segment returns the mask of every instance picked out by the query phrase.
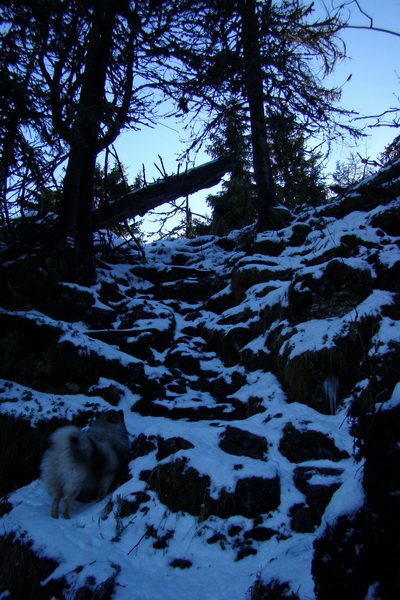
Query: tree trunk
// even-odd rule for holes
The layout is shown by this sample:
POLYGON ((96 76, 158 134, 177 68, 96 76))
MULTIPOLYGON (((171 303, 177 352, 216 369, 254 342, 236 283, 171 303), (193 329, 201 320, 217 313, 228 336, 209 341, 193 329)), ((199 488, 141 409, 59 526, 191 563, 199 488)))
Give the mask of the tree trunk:
POLYGON ((112 49, 112 38, 116 15, 116 3, 112 0, 98 0, 94 5, 91 29, 88 36, 88 47, 79 100, 76 110, 76 117, 72 128, 70 149, 61 202, 60 214, 59 266, 61 276, 68 280, 88 283, 94 278, 93 231, 91 219, 94 190, 94 173, 105 103, 105 87, 107 67, 112 49))
POLYGON ((272 207, 275 203, 275 191, 267 139, 266 123, 264 109, 263 75, 261 59, 258 22, 255 4, 255 0, 239 0, 241 11, 245 77, 247 97, 249 104, 254 175, 257 193, 257 202, 260 227, 266 227, 272 207))
POLYGON ((74 280, 77 276, 79 269, 78 245, 77 236, 80 189, 82 177, 82 167, 84 159, 79 149, 71 146, 66 172, 63 184, 63 191, 60 204, 59 225, 59 236, 57 240, 57 250, 58 266, 61 276, 67 280, 74 280))

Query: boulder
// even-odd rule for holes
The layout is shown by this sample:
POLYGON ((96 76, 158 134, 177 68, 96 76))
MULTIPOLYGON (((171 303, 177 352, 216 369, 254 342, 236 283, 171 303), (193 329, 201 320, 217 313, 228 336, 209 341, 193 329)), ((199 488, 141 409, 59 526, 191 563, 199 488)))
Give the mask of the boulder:
POLYGON ((290 286, 288 296, 291 319, 293 323, 297 323, 315 319, 343 316, 355 308, 369 295, 372 288, 371 282, 372 278, 370 270, 357 269, 350 266, 343 260, 335 258, 328 263, 321 277, 314 277, 311 272, 294 278, 290 286))
POLYGON ((341 485, 340 476, 343 471, 339 469, 316 467, 296 467, 294 474, 294 480, 295 486, 305 495, 305 503, 295 504, 290 511, 291 517, 291 526, 293 530, 301 533, 312 532, 321 522, 322 516, 334 493, 341 485), (317 477, 317 483, 312 481, 312 477, 317 477))
POLYGON ((312 460, 326 460, 339 461, 346 458, 349 458, 349 454, 345 451, 339 450, 332 439, 328 436, 320 432, 311 430, 303 431, 297 430, 290 422, 285 425, 279 447, 279 451, 291 462, 296 463, 312 460))
POLYGON ((180 450, 194 448, 194 445, 190 442, 180 437, 176 437, 165 439, 159 436, 157 440, 158 446, 158 451, 156 457, 158 461, 160 461, 177 452, 180 450))
POLYGON ((183 511, 203 519, 212 514, 225 518, 235 515, 240 515, 250 518, 254 518, 262 514, 275 510, 280 505, 280 482, 278 476, 272 478, 252 477, 240 479, 237 483, 234 492, 221 491, 218 499, 210 498, 210 476, 202 475, 195 469, 187 465, 187 459, 183 457, 171 463, 161 464, 150 471, 141 472, 141 478, 146 481, 149 487, 157 493, 160 500, 173 512, 183 511))
POLYGON ((263 437, 235 427, 228 426, 225 431, 221 436, 219 446, 224 452, 234 455, 241 456, 247 456, 251 458, 262 460, 266 460, 267 454, 267 440, 263 437))

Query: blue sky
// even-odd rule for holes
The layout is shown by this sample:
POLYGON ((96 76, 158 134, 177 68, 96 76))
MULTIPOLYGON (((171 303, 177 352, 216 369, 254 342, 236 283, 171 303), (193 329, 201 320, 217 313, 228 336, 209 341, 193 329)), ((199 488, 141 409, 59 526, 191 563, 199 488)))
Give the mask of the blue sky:
MULTIPOLYGON (((392 107, 400 107, 400 63, 398 58, 400 54, 400 37, 375 31, 352 29, 345 29, 341 36, 346 45, 348 58, 338 66, 332 78, 333 82, 340 86, 352 74, 351 80, 343 86, 341 105, 346 108, 354 110, 363 115, 377 115, 392 107)), ((400 0, 360 0, 360 7, 373 18, 375 27, 392 30, 400 32, 400 0)), ((359 141, 357 149, 364 157, 375 158, 400 131, 387 127, 371 127, 377 120, 357 121, 364 124, 369 138, 359 141)), ((369 25, 368 19, 361 14, 353 3, 349 23, 355 25, 369 25)), ((344 160, 350 151, 349 142, 335 148, 338 160, 344 160)))
MULTIPOLYGON (((341 106, 347 109, 356 111, 362 116, 377 115, 400 104, 400 37, 376 31, 349 28, 342 31, 341 36, 346 45, 348 58, 339 64, 326 84, 337 86, 343 86, 341 106), (345 83, 351 73, 351 80, 345 83)), ((148 182, 160 176, 153 163, 159 163, 158 155, 162 156, 167 172, 177 172, 177 159, 183 148, 179 126, 168 120, 167 125, 162 124, 153 129, 145 128, 138 132, 127 132, 120 137, 115 144, 121 160, 126 167, 131 182, 145 163, 148 182)), ((351 153, 359 152, 365 158, 374 159, 400 131, 387 127, 370 127, 376 123, 376 119, 356 121, 357 125, 364 125, 367 137, 361 139, 356 145, 350 139, 344 139, 335 145, 328 166, 328 171, 332 171, 337 161, 345 161, 351 153)), ((374 26, 400 32, 400 0, 359 0, 360 7, 372 17, 374 26)), ((356 3, 343 0, 315 0, 316 5, 337 6, 344 3, 349 5, 344 9, 349 11, 349 24, 367 26, 371 23, 357 8, 356 3)), ((191 198, 192 210, 200 212, 209 212, 203 200, 210 191, 205 191, 191 198)), ((199 153, 195 164, 206 162, 210 158, 204 153, 199 153)))

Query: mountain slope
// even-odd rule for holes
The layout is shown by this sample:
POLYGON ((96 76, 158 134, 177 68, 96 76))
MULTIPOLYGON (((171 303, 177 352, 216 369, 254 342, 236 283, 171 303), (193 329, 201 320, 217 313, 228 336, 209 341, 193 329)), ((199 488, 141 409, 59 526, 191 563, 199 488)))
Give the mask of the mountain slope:
POLYGON ((5 564, 0 591, 12 598, 108 598, 137 600, 262 598, 278 597, 319 598, 389 598, 392 556, 375 560, 371 544, 383 550, 391 527, 382 520, 389 497, 389 515, 395 514, 399 479, 396 466, 385 474, 382 465, 396 465, 400 392, 398 382, 399 332, 400 210, 397 196, 398 166, 384 177, 380 174, 327 208, 303 212, 288 228, 256 234, 251 228, 226 236, 156 242, 145 247, 145 262, 139 252, 123 246, 110 252, 99 237, 97 284, 90 288, 51 281, 51 260, 39 253, 2 266, 0 296, 0 421, 4 443, 2 492, 9 494, 2 505, 3 545, 9 551, 17 547, 6 534, 14 531, 19 540, 31 540, 34 552, 51 559, 46 583, 17 581, 5 564), (36 475, 47 434, 67 421, 85 425, 94 412, 116 406, 123 410, 132 445, 128 475, 103 503, 74 503, 70 522, 49 517, 50 499, 36 475))

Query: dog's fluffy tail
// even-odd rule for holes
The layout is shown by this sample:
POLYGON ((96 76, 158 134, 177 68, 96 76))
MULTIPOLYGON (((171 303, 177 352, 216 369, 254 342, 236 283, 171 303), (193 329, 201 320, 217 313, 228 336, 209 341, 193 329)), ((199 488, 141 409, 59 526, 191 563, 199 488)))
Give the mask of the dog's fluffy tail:
POLYGON ((69 447, 73 444, 79 444, 80 430, 77 426, 70 425, 57 429, 49 438, 53 445, 60 449, 69 447))
POLYGON ((82 462, 86 462, 89 460, 92 453, 92 447, 89 440, 82 430, 75 426, 72 425, 63 427, 57 430, 50 436, 50 440, 54 449, 55 449, 59 452, 68 452, 72 460, 78 463, 82 462))

